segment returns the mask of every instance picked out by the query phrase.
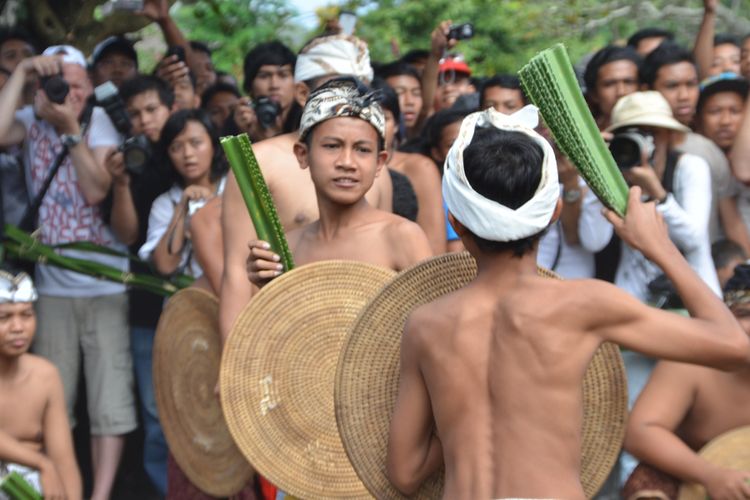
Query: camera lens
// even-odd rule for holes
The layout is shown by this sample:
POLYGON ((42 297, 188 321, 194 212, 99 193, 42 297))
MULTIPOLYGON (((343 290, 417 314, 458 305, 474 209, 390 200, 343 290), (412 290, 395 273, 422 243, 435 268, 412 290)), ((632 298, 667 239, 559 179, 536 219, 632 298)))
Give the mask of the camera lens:
POLYGON ((52 102, 58 104, 63 104, 69 92, 69 84, 59 75, 54 75, 52 76, 46 77, 41 80, 41 85, 48 99, 52 102))
POLYGON ((281 110, 279 104, 271 100, 267 97, 259 97, 255 103, 255 110, 258 120, 258 121, 262 128, 267 129, 273 126, 281 110))
POLYGON ((609 149, 616 163, 620 169, 628 169, 638 165, 641 163, 641 147, 638 142, 627 136, 621 136, 615 135, 615 136, 610 143, 609 149))

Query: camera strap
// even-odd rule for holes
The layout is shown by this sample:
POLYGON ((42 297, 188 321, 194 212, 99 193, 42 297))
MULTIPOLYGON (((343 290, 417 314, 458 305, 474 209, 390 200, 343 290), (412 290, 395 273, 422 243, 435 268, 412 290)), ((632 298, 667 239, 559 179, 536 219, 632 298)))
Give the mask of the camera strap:
POLYGON ((664 172, 662 180, 662 185, 665 190, 669 193, 673 193, 674 181, 674 177, 677 163, 681 155, 673 150, 669 150, 667 154, 667 158, 664 172))
MULTIPOLYGON (((37 216, 43 200, 49 189, 56 175, 69 153, 68 147, 63 144, 62 149, 53 162, 41 188, 30 204, 23 216, 20 223, 20 228, 26 231, 31 232, 35 229, 37 216)), ((93 111, 95 101, 89 100, 84 109, 81 120, 81 135, 83 141, 86 134, 93 111)))

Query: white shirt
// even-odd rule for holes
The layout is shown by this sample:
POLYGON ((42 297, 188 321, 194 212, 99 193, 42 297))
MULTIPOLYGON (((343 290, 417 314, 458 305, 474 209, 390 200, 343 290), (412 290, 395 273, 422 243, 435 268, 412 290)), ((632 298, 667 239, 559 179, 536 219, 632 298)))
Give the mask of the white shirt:
MULTIPOLYGON (((153 252, 166 232, 173 217, 175 208, 181 200, 184 188, 176 184, 166 192, 157 197, 152 205, 149 217, 146 241, 138 251, 138 256, 144 260, 151 260, 153 252)), ((181 254, 181 258, 177 272, 187 274, 196 278, 202 277, 203 271, 193 254, 191 242, 186 238, 181 254)), ((222 177, 218 185, 216 195, 220 196, 223 192, 225 185, 226 177, 222 177)), ((189 218, 185 218, 185 224, 189 224, 189 218)))
MULTIPOLYGON (((565 279, 590 278, 595 277, 595 265, 594 254, 600 251, 605 247, 612 237, 613 229, 611 225, 602 214, 602 205, 596 196, 588 187, 583 179, 579 177, 579 185, 583 191, 581 210, 578 223, 578 236, 580 244, 576 245, 571 245, 565 241, 560 221, 550 227, 540 240, 537 258, 538 265, 553 270, 565 279)), ((562 194, 562 184, 560 188, 562 194)))
MULTIPOLYGON (((703 158, 689 154, 682 154, 675 168, 673 190, 668 196, 665 202, 657 206, 667 225, 670 237, 694 270, 719 297, 721 290, 711 256, 708 226, 711 209, 711 176, 709 166, 703 158)), ((648 260, 639 252, 623 244, 622 253, 615 280, 616 285, 643 301, 649 300, 648 283, 663 273, 660 268, 648 260)))
MULTIPOLYGON (((110 229, 103 221, 100 206, 87 204, 79 186, 75 168, 69 155, 63 162, 42 202, 38 218, 41 243, 53 245, 82 241, 88 241, 127 253, 127 247, 118 241, 110 229)), ((37 119, 31 106, 27 106, 15 112, 15 118, 26 128, 23 159, 29 193, 32 198, 39 192, 48 175, 51 166, 62 148, 60 137, 52 125, 45 121, 37 119)), ((40 264, 36 269, 35 284, 41 294, 53 296, 88 297, 125 292, 125 285, 99 279, 64 269, 40 264)), ((116 146, 120 143, 120 136, 103 109, 95 107, 85 141, 89 148, 116 146)), ((127 258, 70 250, 59 250, 64 255, 98 262, 124 271, 128 271, 129 263, 127 258)))

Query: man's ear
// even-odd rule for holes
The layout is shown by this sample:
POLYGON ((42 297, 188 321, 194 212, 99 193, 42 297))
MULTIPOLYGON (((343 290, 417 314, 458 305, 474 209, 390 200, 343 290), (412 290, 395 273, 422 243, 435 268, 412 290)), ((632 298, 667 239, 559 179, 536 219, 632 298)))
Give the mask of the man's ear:
POLYGON ((555 209, 552 216, 549 224, 550 226, 558 221, 559 218, 561 214, 563 207, 563 202, 561 196, 557 201, 555 209))
POLYGON ((307 145, 303 142, 296 142, 293 147, 293 150, 298 162, 301 169, 305 169, 309 166, 308 161, 308 150, 307 145))
POLYGON ((295 84, 294 93, 294 98, 298 104, 302 107, 304 107, 310 94, 310 90, 308 86, 303 82, 299 82, 295 84))
POLYGON ((381 172, 386 165, 389 158, 389 152, 384 149, 378 153, 377 161, 377 165, 375 174, 376 178, 381 172))
POLYGON ((458 236, 461 237, 465 236, 469 232, 467 228, 456 219, 450 211, 448 211, 447 216, 449 222, 458 236))

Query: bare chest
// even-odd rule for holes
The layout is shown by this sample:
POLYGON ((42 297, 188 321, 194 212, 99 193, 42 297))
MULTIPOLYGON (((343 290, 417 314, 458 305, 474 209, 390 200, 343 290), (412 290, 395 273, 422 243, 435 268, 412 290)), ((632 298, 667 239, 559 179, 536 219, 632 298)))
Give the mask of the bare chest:
POLYGON ((47 403, 46 391, 32 390, 25 386, 13 387, 15 388, 0 387, 0 429, 17 439, 23 441, 41 443, 42 437, 42 424, 47 403))
POLYGON ((367 263, 390 269, 395 269, 395 260, 391 249, 384 243, 383 239, 372 235, 354 234, 348 235, 342 235, 332 240, 326 241, 307 241, 301 242, 298 248, 294 253, 296 263, 301 264, 325 260, 347 260, 367 263))
POLYGON ((272 194, 277 211, 283 227, 288 231, 309 223, 318 219, 319 214, 314 186, 307 171, 299 169, 288 169, 274 182, 272 194))

